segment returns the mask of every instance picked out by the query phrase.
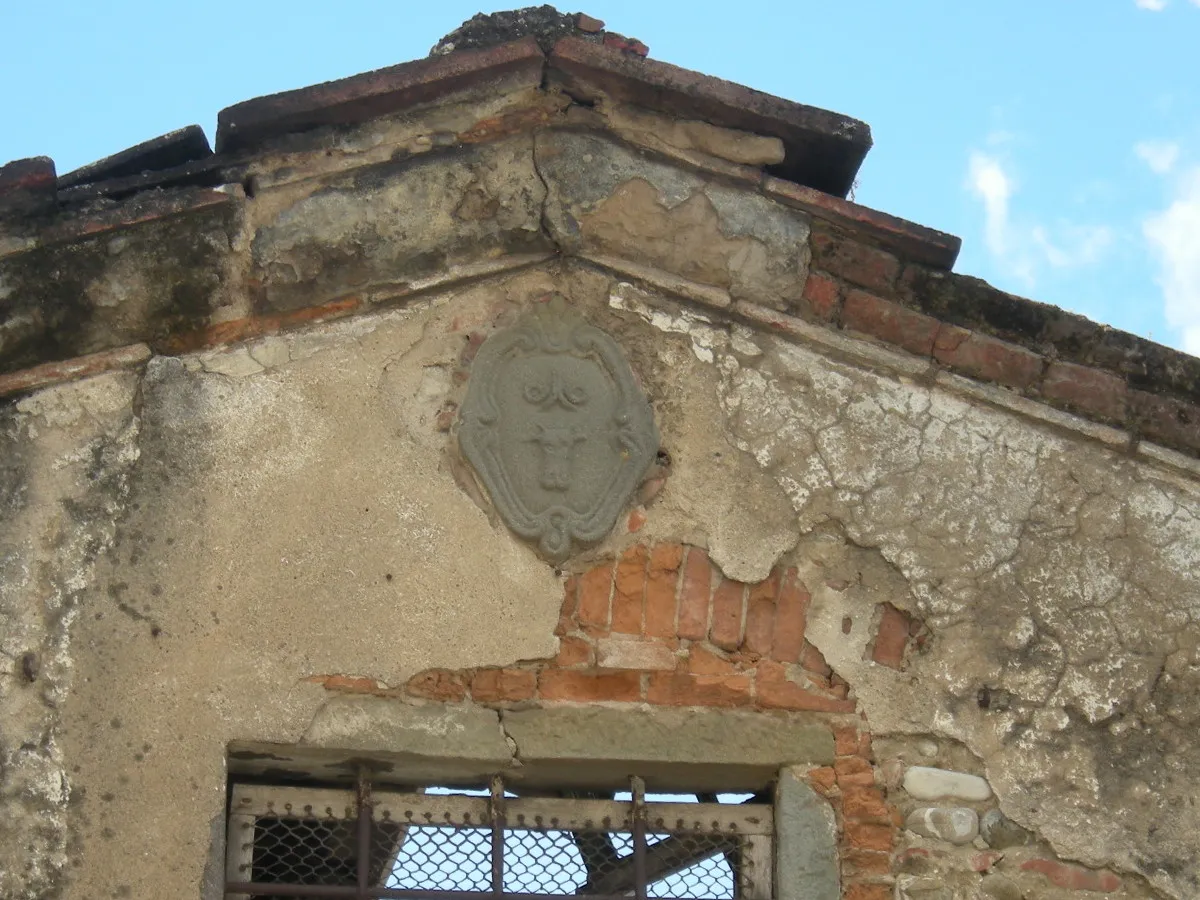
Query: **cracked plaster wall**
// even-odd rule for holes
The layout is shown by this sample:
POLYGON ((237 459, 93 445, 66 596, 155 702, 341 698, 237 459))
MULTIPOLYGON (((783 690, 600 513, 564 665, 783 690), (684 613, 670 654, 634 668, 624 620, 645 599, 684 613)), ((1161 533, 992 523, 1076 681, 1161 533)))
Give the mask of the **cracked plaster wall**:
POLYGON ((86 609, 86 599, 99 559, 113 544, 116 519, 127 500, 129 475, 138 458, 138 421, 132 410, 138 382, 131 374, 113 374, 45 390, 22 400, 0 413, 0 810, 0 898, 38 896, 59 878, 69 862, 67 809, 74 796, 58 722, 78 669, 70 644, 71 629, 86 609))
MULTIPOLYGON (((1082 433, 1018 415, 986 394, 938 387, 914 361, 877 353, 871 366, 837 360, 843 338, 805 347, 684 308, 611 275, 613 261, 720 307, 741 299, 783 308, 801 296, 808 261, 806 216, 594 136, 563 133, 442 155, 416 189, 337 168, 379 162, 396 178, 417 170, 399 163, 441 147, 484 112, 501 116, 515 101, 463 105, 361 129, 322 161, 283 154, 255 175, 259 190, 224 270, 251 285, 244 296, 231 288, 228 316, 323 302, 350 292, 390 301, 450 268, 478 277, 511 258, 525 269, 346 321, 207 353, 152 359, 144 373, 109 375, 39 392, 5 410, 1 614, 6 617, 0 683, 5 818, 0 884, 11 897, 46 897, 71 859, 65 896, 156 896, 162 883, 203 884, 223 803, 224 748, 228 740, 297 743, 329 699, 308 677, 352 673, 390 687, 422 668, 494 665, 552 654, 562 580, 500 526, 454 453, 444 425, 463 393, 471 340, 511 320, 533 299, 558 290, 621 343, 650 397, 673 466, 639 496, 649 509, 637 540, 697 543, 733 578, 757 582, 780 560, 801 566, 813 594, 809 636, 855 691, 873 732, 960 743, 988 776, 1005 811, 1069 858, 1144 874, 1167 896, 1196 893, 1196 692, 1200 685, 1200 530, 1196 481, 1130 457, 1082 433), (931 638, 901 673, 867 662, 873 614, 885 600, 925 620, 931 638), (438 255, 445 231, 476 229, 454 256, 438 255), (152 845, 155 858, 131 869, 119 848, 152 845), (538 261, 555 249, 593 258, 598 264, 538 261), (422 204, 443 210, 434 233, 421 233, 422 204)), ((612 538, 569 564, 575 570, 633 540, 619 525, 612 538)))
POLYGON ((937 736, 963 742, 980 760, 1006 814, 1045 837, 1063 857, 1143 873, 1170 895, 1193 896, 1197 885, 1195 784, 1200 783, 1200 759, 1193 738, 1200 719, 1194 699, 1200 687, 1200 488, 1170 472, 1136 462, 1113 449, 930 386, 917 379, 840 364, 812 349, 715 326, 701 316, 651 305, 626 286, 613 293, 612 305, 635 311, 658 328, 686 335, 696 355, 714 368, 729 439, 767 471, 790 500, 806 546, 798 558, 815 590, 808 634, 838 673, 854 685, 873 732, 937 736), (873 604, 889 601, 925 620, 934 637, 902 673, 866 662, 873 604))

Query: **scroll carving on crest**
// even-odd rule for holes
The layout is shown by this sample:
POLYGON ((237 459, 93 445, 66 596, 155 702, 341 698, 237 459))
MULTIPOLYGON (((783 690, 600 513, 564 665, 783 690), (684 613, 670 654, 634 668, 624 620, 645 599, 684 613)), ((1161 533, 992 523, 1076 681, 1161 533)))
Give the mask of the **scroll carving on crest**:
POLYGON ((659 440, 651 409, 618 345, 610 336, 585 321, 557 294, 484 342, 474 361, 467 395, 461 408, 458 432, 459 446, 485 486, 503 520, 519 537, 536 542, 541 553, 552 562, 566 558, 574 547, 596 543, 610 531, 656 455, 659 440))

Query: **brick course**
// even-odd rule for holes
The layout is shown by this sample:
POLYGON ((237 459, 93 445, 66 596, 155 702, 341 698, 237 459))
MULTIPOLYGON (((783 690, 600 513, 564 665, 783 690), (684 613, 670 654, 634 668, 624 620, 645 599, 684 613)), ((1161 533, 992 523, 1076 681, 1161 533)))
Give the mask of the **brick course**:
POLYGON ((701 548, 666 543, 630 546, 617 560, 607 560, 565 581, 563 602, 556 630, 560 646, 552 658, 457 673, 431 669, 414 676, 400 691, 421 699, 501 704, 532 702, 643 702, 673 706, 731 706, 834 715, 851 715, 858 709, 845 681, 837 677, 819 651, 804 638, 810 595, 795 568, 778 568, 759 584, 746 584, 725 578, 701 548))
MULTIPOLYGON (((807 780, 831 804, 838 820, 845 896, 871 897, 891 889, 892 853, 900 827, 899 813, 889 804, 873 762, 870 736, 857 725, 857 704, 846 684, 805 636, 810 593, 796 568, 779 567, 760 583, 746 584, 725 578, 703 549, 663 543, 631 546, 618 556, 564 581, 564 597, 557 628, 559 650, 552 658, 459 672, 435 669, 419 673, 398 689, 353 676, 317 676, 329 689, 448 702, 468 701, 502 710, 514 704, 648 704, 667 707, 710 707, 810 713, 829 721, 834 737, 835 765, 809 770, 807 780)), ((915 623, 893 607, 884 641, 876 640, 876 653, 891 640, 909 642, 915 623)))

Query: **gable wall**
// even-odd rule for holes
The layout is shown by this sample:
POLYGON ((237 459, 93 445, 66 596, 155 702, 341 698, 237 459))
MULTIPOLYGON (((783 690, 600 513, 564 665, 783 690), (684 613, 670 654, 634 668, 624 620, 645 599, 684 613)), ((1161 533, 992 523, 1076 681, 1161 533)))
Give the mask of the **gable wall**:
POLYGON ((804 718, 838 735, 838 760, 810 760, 808 778, 838 806, 846 897, 1063 896, 1085 887, 1134 898, 1194 890, 1195 754, 1200 532, 1188 365, 1098 336, 1068 317, 1044 312, 1038 348, 983 287, 974 304, 946 304, 969 288, 875 221, 830 220, 810 196, 705 150, 646 146, 560 94, 478 98, 281 148, 256 162, 243 188, 94 210, 60 225, 61 236, 30 249, 13 237, 1 262, 10 336, 28 333, 3 417, 0 613, 4 618, 1 892, 8 896, 156 896, 166 883, 211 892, 218 875, 226 744, 298 744, 350 693, 408 706, 722 707, 804 718), (667 454, 610 538, 554 570, 502 526, 454 447, 455 417, 481 340, 554 291, 618 340, 651 401, 667 454), (903 775, 915 763, 984 775, 1012 826, 983 846, 953 844, 900 827, 915 809, 955 805, 909 797, 903 775), (653 602, 671 584, 672 623, 651 634, 653 602))

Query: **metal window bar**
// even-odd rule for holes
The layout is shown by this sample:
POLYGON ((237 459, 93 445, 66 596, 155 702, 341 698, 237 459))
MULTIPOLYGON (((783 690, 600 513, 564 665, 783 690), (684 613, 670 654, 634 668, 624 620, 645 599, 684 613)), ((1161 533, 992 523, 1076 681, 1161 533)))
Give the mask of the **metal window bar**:
POLYGON ((513 796, 499 777, 492 779, 486 796, 411 793, 375 788, 362 772, 355 791, 236 783, 232 790, 227 833, 226 900, 256 898, 353 898, 357 900, 489 900, 555 900, 576 895, 598 900, 771 900, 773 808, 766 803, 718 804, 714 795, 698 795, 702 803, 648 802, 641 778, 631 778, 631 801, 571 797, 513 796))

